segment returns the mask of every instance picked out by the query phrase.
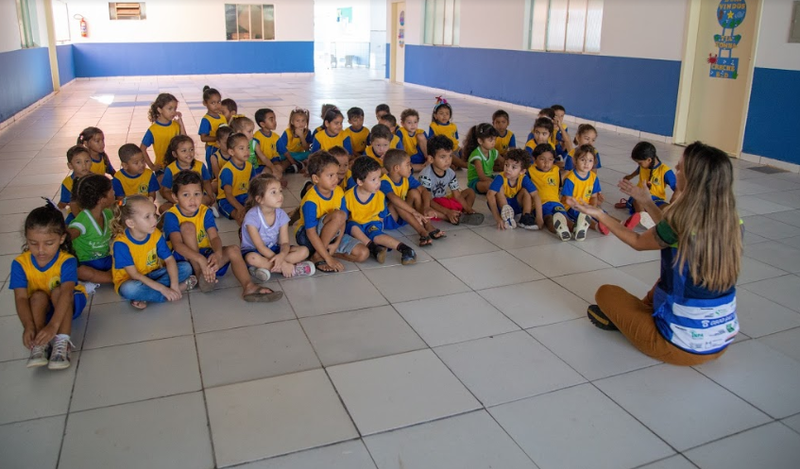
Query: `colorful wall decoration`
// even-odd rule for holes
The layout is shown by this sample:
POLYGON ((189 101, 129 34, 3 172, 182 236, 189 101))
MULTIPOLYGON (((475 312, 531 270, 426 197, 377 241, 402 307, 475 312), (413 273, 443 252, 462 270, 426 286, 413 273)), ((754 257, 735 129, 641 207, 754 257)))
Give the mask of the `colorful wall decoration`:
POLYGON ((717 10, 717 19, 722 28, 722 34, 714 34, 714 42, 718 49, 718 54, 709 54, 710 74, 711 78, 737 79, 738 75, 739 58, 732 56, 733 50, 737 48, 741 38, 741 34, 735 34, 735 30, 745 19, 747 8, 745 0, 721 0, 717 10))

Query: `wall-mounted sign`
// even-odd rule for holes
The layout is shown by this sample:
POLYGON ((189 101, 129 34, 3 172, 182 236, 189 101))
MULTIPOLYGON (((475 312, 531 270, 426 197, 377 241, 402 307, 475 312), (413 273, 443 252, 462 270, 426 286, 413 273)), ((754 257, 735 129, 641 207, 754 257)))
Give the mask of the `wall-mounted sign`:
POLYGON ((715 34, 713 38, 718 50, 718 54, 709 54, 708 61, 710 65, 709 76, 715 78, 737 79, 739 58, 732 57, 732 52, 738 45, 741 40, 741 35, 733 33, 737 27, 741 25, 745 18, 747 9, 746 0, 721 0, 717 10, 717 21, 723 28, 721 34, 715 34))

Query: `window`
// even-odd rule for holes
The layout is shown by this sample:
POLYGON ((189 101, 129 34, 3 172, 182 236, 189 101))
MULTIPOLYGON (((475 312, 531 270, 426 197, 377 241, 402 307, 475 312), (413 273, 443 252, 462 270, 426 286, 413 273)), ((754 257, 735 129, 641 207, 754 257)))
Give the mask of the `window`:
POLYGON ((145 3, 119 2, 109 2, 109 15, 111 20, 146 20, 145 3))
POLYGON ((52 3, 54 25, 56 42, 59 43, 65 43, 71 41, 70 24, 67 4, 60 0, 54 0, 52 3))
POLYGON ((591 52, 596 53, 600 51, 600 43, 603 8, 603 0, 531 0, 529 31, 529 48, 533 50, 561 51, 566 52, 591 52))
POLYGON ((21 48, 28 48, 39 47, 39 36, 38 17, 36 7, 36 0, 17 0, 17 10, 20 34, 21 48))
POLYGON ((458 45, 460 38, 460 0, 425 0, 425 19, 424 44, 441 45, 458 45))
POLYGON ((225 4, 226 40, 275 40, 275 33, 274 5, 247 5, 225 4))

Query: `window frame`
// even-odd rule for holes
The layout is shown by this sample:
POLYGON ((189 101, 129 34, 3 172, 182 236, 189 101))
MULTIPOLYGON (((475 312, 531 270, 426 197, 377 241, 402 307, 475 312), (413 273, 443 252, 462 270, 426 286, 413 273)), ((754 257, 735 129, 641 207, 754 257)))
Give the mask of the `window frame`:
POLYGON ((458 46, 460 42, 460 34, 461 0, 425 0, 423 7, 424 16, 423 31, 423 44, 444 47, 451 47, 458 46))
POLYGON ((38 23, 37 22, 38 18, 36 8, 36 0, 16 0, 17 14, 17 18, 19 27, 20 39, 20 47, 24 49, 41 47, 39 33, 38 23))
POLYGON ((135 2, 125 1, 123 2, 108 2, 109 10, 109 21, 142 21, 146 20, 146 2, 135 2), (119 13, 120 5, 130 5, 133 4, 138 4, 138 16, 129 15, 124 15, 120 16, 119 13))
POLYGON ((277 36, 275 25, 276 21, 275 8, 275 4, 259 3, 242 4, 238 3, 224 3, 225 41, 275 41, 277 36), (260 12, 260 30, 261 38, 253 38, 253 13, 257 8, 260 12), (241 38, 243 25, 239 21, 241 16, 246 10, 248 21, 246 32, 248 38, 241 38), (229 31, 229 11, 233 8, 235 25, 234 23, 235 32, 229 31), (266 37, 270 32, 273 37, 266 37), (268 16, 271 16, 271 20, 268 20, 268 16), (236 34, 236 38, 231 37, 236 34))
MULTIPOLYGON (((542 52, 554 52, 570 54, 601 54, 602 21, 604 6, 604 0, 528 0, 526 7, 527 14, 526 19, 526 36, 525 46, 527 50, 542 52), (580 2, 582 6, 581 23, 579 27, 582 31, 581 46, 579 50, 570 46, 569 39, 575 32, 570 26, 570 6, 575 4, 572 2, 580 2), (563 5, 564 16, 563 23, 563 34, 559 34, 558 38, 552 38, 551 34, 555 25, 552 24, 553 18, 553 11, 552 6, 555 1, 563 5), (561 43, 557 45, 552 44, 552 39, 561 39, 561 43), (546 15, 544 21, 540 20, 543 14, 546 15), (591 24, 589 20, 595 20, 591 24), (592 37, 589 33, 595 33, 592 37)), ((559 26, 561 22, 559 18, 559 26)))

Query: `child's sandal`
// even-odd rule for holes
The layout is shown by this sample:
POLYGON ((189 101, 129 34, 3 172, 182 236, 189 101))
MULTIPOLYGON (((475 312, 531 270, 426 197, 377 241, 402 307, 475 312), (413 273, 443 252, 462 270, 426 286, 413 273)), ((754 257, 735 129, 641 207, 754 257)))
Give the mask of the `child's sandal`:
POLYGON ((418 245, 421 247, 429 246, 432 245, 432 240, 431 236, 420 236, 418 245))
POLYGON ((428 235, 431 239, 436 240, 446 237, 446 234, 439 229, 434 229, 436 230, 430 231, 428 235))
POLYGON ((317 271, 323 272, 326 273, 332 273, 336 272, 336 270, 330 266, 328 265, 326 261, 322 260, 323 261, 319 261, 314 264, 317 271))
POLYGON ((130 303, 131 306, 138 310, 144 310, 147 306, 147 302, 138 300, 131 300, 130 303))

